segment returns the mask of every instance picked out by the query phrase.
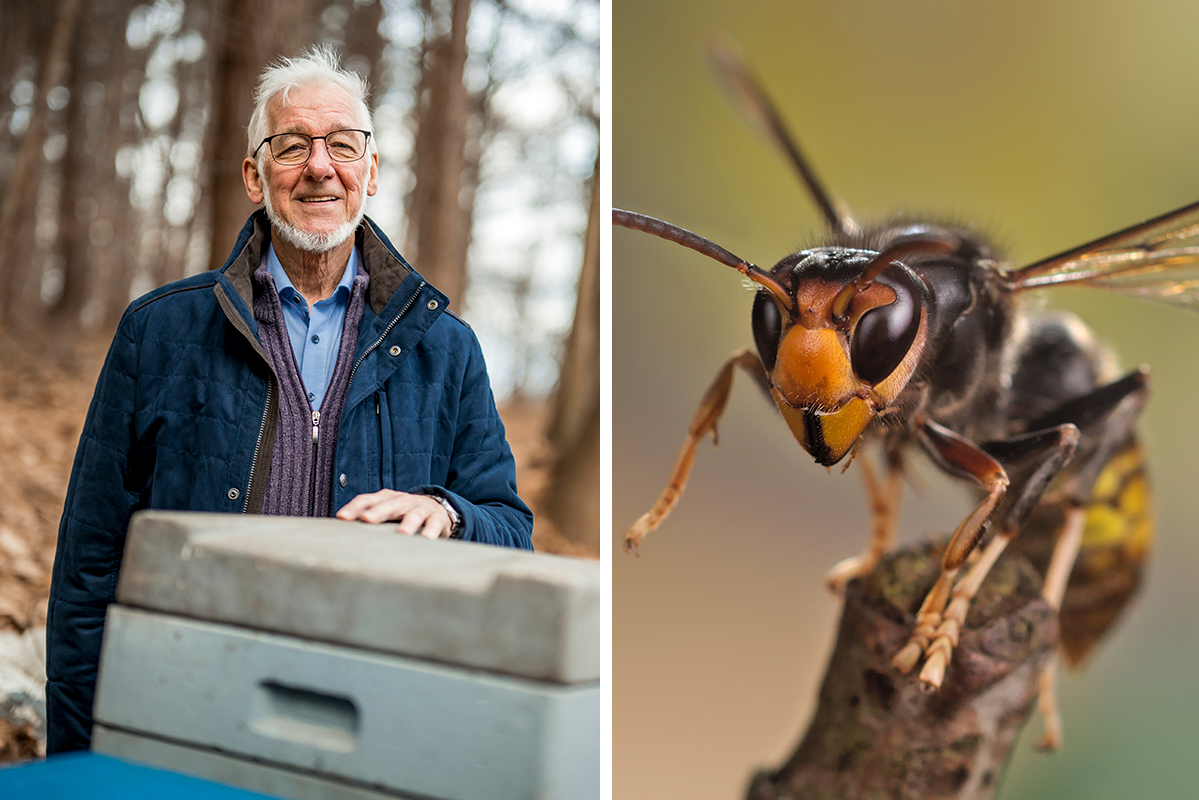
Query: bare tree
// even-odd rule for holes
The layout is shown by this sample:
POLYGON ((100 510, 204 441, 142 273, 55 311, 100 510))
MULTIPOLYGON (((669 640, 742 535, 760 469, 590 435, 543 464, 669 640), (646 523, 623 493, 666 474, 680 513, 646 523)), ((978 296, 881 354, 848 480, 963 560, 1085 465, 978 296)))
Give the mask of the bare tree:
POLYGON ((380 96, 382 87, 386 84, 384 66, 384 54, 385 40, 380 31, 384 13, 383 3, 379 0, 366 0, 366 2, 350 2, 344 32, 344 51, 346 55, 346 66, 360 72, 367 80, 373 91, 373 101, 380 96))
POLYGON ((52 89, 63 84, 66 79, 74 30, 82 0, 60 0, 56 10, 55 22, 39 62, 37 86, 29 127, 21 141, 13 175, 5 192, 0 214, 0 325, 8 325, 21 307, 32 271, 29 258, 30 240, 28 233, 32 199, 36 194, 44 158, 43 151, 46 135, 47 96, 52 89))
POLYGON ((82 313, 84 324, 115 327, 130 300, 130 292, 140 252, 140 240, 133 236, 134 216, 130 203, 130 168, 123 172, 117 167, 118 153, 129 154, 131 146, 144 136, 145 130, 139 106, 139 91, 145 77, 148 48, 130 48, 123 43, 125 26, 136 0, 122 0, 116 15, 117 47, 110 80, 105 87, 104 105, 106 136, 97 159, 97 195, 98 217, 89 228, 89 238, 95 242, 89 265, 91 288, 82 313))
POLYGON ((0 182, 6 186, 13 175, 20 139, 29 128, 29 120, 35 93, 36 69, 55 20, 53 15, 42 13, 31 3, 6 3, 4 10, 4 25, 0 27, 0 109, 12 109, 8 125, 0 129, 0 182))
POLYGON ((467 56, 466 36, 471 6, 470 0, 422 0, 428 32, 424 42, 420 86, 416 105, 417 131, 412 161, 415 180, 406 202, 408 233, 405 251, 423 275, 449 296, 452 304, 460 307, 466 286, 466 256, 470 239, 468 215, 461 202, 469 104, 463 77, 467 56))
POLYGON ((591 202, 575 314, 558 382, 552 418, 547 435, 555 454, 555 463, 542 503, 558 530, 573 543, 599 552, 600 403, 599 158, 597 154, 592 182, 591 202))
POLYGON ((115 156, 124 139, 121 123, 122 82, 129 64, 125 39, 125 24, 133 0, 95 0, 84 7, 72 47, 66 127, 67 145, 59 207, 58 248, 61 259, 61 287, 56 298, 50 296, 50 317, 56 325, 76 326, 84 306, 95 291, 96 265, 100 252, 115 246, 113 217, 127 204, 127 185, 116 176, 115 156))

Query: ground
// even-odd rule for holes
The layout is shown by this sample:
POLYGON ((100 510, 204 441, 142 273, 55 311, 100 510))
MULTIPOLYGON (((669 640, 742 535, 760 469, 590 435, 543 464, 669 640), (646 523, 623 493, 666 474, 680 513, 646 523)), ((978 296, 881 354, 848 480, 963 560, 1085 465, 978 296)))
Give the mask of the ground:
MULTIPOLYGON (((44 624, 58 526, 75 449, 109 339, 101 334, 67 346, 0 340, 0 630, 22 631, 44 624)), ((525 399, 509 403, 501 412, 518 465, 518 484, 522 496, 537 511, 538 500, 546 484, 550 455, 544 439, 548 403, 525 399)), ((0 763, 32 757, 37 753, 37 740, 27 731, 0 720, 0 763)), ((539 520, 534 531, 534 544, 538 551, 598 557, 571 545, 550 524, 539 520)))

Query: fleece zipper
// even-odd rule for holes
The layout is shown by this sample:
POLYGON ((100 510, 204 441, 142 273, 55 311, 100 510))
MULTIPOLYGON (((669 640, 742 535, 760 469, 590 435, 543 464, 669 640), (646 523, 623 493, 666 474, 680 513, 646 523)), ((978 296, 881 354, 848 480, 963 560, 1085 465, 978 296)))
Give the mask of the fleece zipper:
POLYGON ((309 517, 314 517, 317 515, 315 505, 317 482, 317 468, 319 445, 319 434, 320 414, 320 410, 312 410, 312 439, 310 485, 309 517))

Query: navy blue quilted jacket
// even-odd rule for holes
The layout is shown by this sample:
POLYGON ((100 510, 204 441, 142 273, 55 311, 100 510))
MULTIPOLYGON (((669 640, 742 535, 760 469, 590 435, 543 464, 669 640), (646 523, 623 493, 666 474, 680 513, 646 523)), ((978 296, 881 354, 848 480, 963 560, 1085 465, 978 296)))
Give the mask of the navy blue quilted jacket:
MULTIPOLYGON (((126 531, 132 512, 148 508, 256 514, 262 505, 277 424, 278 386, 256 336, 250 277, 266 245, 270 229, 261 210, 248 220, 225 267, 162 287, 133 302, 122 319, 98 381, 76 455, 59 532, 48 612, 47 645, 48 744, 50 753, 88 747, 105 610, 114 599, 126 531)), ((466 325, 446 311, 447 299, 409 266, 369 218, 358 230, 358 242, 370 280, 338 439, 332 493, 335 510, 358 494, 389 488, 408 491, 442 487, 463 518, 462 539, 531 549, 532 514, 516 494, 514 462, 494 403, 478 341, 466 325)))

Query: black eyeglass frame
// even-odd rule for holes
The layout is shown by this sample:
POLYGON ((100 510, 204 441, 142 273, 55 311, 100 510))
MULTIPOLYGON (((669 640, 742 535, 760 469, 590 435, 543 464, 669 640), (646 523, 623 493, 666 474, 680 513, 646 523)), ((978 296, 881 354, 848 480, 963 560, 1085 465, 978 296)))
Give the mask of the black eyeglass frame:
MULTIPOLYGON (((303 161, 292 164, 287 164, 280 162, 273 152, 273 148, 268 148, 272 159, 281 166, 292 167, 306 165, 315 149, 313 143, 318 140, 326 140, 330 136, 349 131, 361 133, 365 136, 362 153, 356 158, 348 160, 341 160, 334 157, 331 150, 329 153, 330 159, 338 163, 353 163, 363 158, 369 150, 369 141, 373 132, 360 129, 339 129, 320 136, 312 136, 299 132, 284 132, 266 137, 254 151, 255 159, 262 146, 269 143, 274 139, 284 136, 295 135, 307 137, 310 141, 308 158, 303 161)), ((326 148, 328 150, 327 141, 326 148)))

